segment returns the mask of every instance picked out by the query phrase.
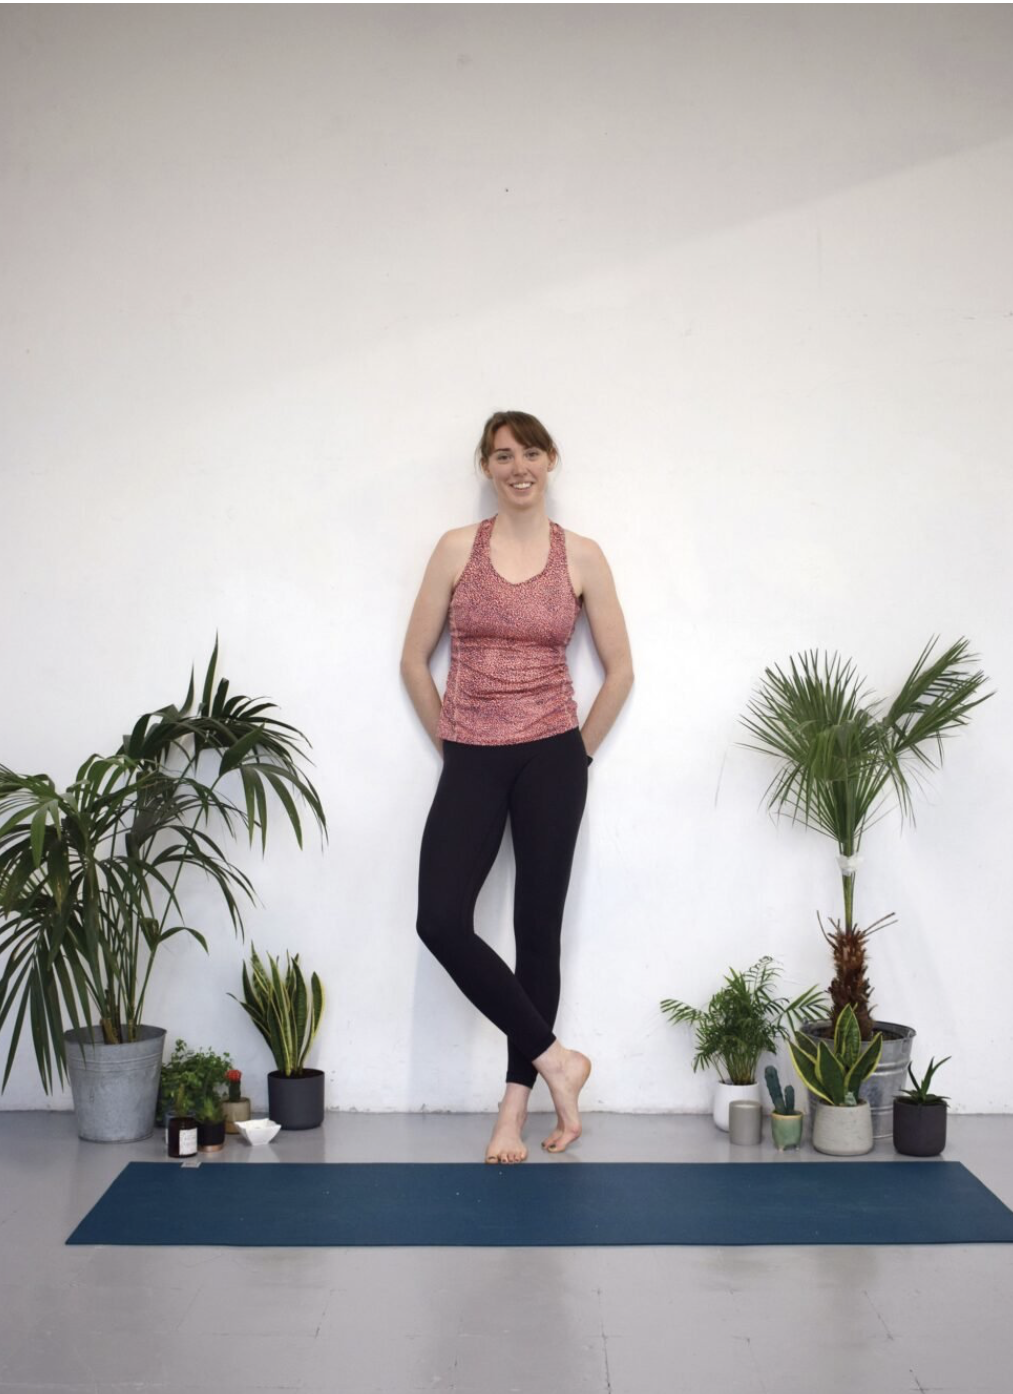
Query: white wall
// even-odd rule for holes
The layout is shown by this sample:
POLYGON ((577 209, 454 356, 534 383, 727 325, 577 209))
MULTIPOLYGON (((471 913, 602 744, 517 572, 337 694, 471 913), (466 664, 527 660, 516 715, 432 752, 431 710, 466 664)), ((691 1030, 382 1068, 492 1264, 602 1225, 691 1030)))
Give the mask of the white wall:
MULTIPOLYGON (((359 1110, 490 1109, 500 1096, 506 1049, 414 937, 416 850, 439 768, 397 678, 401 639, 426 558, 441 531, 495 511, 469 460, 482 421, 493 408, 518 405, 545 418, 565 453, 551 514, 601 542, 616 574, 634 646, 637 689, 594 766, 568 906, 560 1035, 594 1055, 588 1107, 623 1110, 703 1109, 710 1086, 689 1070, 691 1039, 660 1016, 661 996, 705 999, 728 967, 774 952, 799 986, 830 977, 814 914, 840 906, 833 845, 814 832, 774 828, 760 806, 769 773, 736 723, 764 667, 813 646, 852 655, 876 692, 890 696, 930 636, 969 636, 999 694, 976 714, 919 805, 916 831, 885 820, 867 836, 856 904, 860 920, 896 910, 900 923, 873 943, 878 1014, 918 1026, 917 1060, 952 1053, 945 1090, 964 1111, 1006 1111, 1013 1054, 1007 991, 1013 968, 1006 829, 1013 760, 1001 729, 1013 680, 1009 376, 1013 309, 1013 17, 1008 6, 459 6, 5 7, 0 17, 3 573, 0 762, 68 779, 89 751, 111 749, 139 712, 178 698, 220 631, 224 671, 243 692, 269 695, 312 740, 332 838, 299 854, 279 824, 265 860, 251 859, 263 905, 247 917, 258 948, 300 950, 331 995, 315 1060, 329 1071, 328 1105, 359 1110)), ((262 1098, 269 1058, 233 1001, 242 954, 222 911, 194 890, 213 950, 166 949, 148 1015, 190 1041, 230 1049, 262 1098)), ((508 954, 511 861, 506 847, 478 904, 482 933, 508 954)), ((27 1041, 3 1106, 45 1107, 27 1041)), ((582 713, 600 675, 583 627, 571 652, 582 713)))

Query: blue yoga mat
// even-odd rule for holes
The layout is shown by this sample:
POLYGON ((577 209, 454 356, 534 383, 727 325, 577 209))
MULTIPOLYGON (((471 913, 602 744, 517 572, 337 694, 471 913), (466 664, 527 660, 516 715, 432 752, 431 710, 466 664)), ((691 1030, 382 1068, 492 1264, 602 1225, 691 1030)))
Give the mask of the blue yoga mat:
POLYGON ((194 1168, 172 1163, 129 1163, 69 1238, 68 1244, 244 1246, 419 1246, 737 1245, 1013 1243, 1013 1213, 960 1163, 773 1163, 760 1165, 631 1163, 498 1166, 483 1164, 207 1164, 194 1168))

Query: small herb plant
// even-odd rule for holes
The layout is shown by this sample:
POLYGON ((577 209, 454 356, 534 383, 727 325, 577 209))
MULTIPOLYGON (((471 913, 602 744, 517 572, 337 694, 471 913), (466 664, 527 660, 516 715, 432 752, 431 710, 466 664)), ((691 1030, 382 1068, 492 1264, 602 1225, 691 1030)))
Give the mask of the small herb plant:
POLYGON ((900 1092, 900 1097, 918 1105, 933 1105, 948 1102, 948 1096, 943 1096, 930 1092, 931 1081, 936 1071, 952 1057, 947 1056, 937 1063, 932 1059, 926 1072, 920 1082, 909 1064, 908 1071, 913 1087, 900 1092))
POLYGON ((765 1078, 775 1114, 782 1116, 799 1116, 801 1111, 795 1108, 795 1094, 794 1087, 789 1084, 782 1090, 777 1069, 773 1066, 768 1066, 765 1071, 765 1078))
POLYGON ((716 1064, 724 1082, 739 1085, 754 1084, 760 1055, 776 1051, 779 1042, 788 1040, 803 1022, 825 1014, 827 1007, 825 995, 815 985, 792 1000, 774 995, 774 986, 780 970, 773 958, 764 956, 745 972, 730 970, 724 980, 725 986, 716 992, 705 1009, 697 1009, 673 999, 662 1000, 660 1006, 673 1023, 688 1023, 696 1027, 696 1053, 692 1062, 694 1071, 716 1064))
POLYGON ((852 1006, 847 1004, 839 1016, 831 1047, 825 1039, 813 1040, 801 1033, 788 1045, 796 1071, 810 1092, 825 1103, 840 1107, 855 1107, 859 1102, 859 1088, 875 1069, 882 1053, 883 1035, 877 1031, 864 1049, 857 1018, 852 1006))
POLYGON ((216 1122, 222 1118, 221 1104, 227 1083, 226 1076, 232 1065, 231 1056, 206 1050, 191 1050, 183 1038, 177 1038, 172 1056, 162 1067, 160 1090, 163 1107, 170 1102, 177 1115, 192 1114, 202 1122, 216 1122))

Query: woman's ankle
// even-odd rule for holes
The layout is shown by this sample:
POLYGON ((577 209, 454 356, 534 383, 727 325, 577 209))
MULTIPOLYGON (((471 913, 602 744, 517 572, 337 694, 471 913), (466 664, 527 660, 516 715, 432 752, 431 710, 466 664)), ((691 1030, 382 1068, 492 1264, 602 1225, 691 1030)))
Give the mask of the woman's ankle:
POLYGON ((537 1071, 543 1075, 556 1072, 562 1067, 568 1052, 557 1037, 550 1047, 532 1062, 537 1071))

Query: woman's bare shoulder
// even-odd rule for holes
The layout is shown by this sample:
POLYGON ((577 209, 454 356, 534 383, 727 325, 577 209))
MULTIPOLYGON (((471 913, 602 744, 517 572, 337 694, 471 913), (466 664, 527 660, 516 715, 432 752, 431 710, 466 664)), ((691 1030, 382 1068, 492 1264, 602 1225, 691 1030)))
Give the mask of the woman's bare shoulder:
POLYGON ((440 537, 434 555, 439 557, 441 565, 450 575, 452 585, 456 585, 467 563, 480 523, 471 523, 466 525, 450 529, 440 537))
POLYGON ((601 565, 605 560, 601 547, 595 540, 564 528, 567 555, 570 561, 577 567, 593 568, 601 565))

